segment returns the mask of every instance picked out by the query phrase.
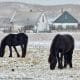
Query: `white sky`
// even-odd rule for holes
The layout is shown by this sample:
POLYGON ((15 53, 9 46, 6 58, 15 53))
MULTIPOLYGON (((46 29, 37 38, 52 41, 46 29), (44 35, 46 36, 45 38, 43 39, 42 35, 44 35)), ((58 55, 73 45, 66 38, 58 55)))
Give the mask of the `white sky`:
POLYGON ((80 0, 0 0, 0 2, 9 2, 7 1, 12 2, 23 2, 28 3, 35 4, 48 5, 52 5, 65 4, 80 4, 80 0))

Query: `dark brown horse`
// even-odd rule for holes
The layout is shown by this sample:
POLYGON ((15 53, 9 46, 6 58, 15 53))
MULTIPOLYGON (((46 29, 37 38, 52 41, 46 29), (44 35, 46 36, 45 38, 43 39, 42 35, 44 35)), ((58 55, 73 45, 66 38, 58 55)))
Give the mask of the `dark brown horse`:
POLYGON ((72 36, 70 35, 63 35, 57 34, 59 35, 56 35, 52 42, 50 50, 50 53, 48 61, 50 64, 50 69, 55 69, 55 67, 58 61, 58 68, 62 69, 63 67, 66 68, 68 63, 71 69, 72 67, 72 56, 74 48, 74 40, 72 36), (64 58, 64 67, 63 64, 63 56, 64 58))
POLYGON ((10 34, 3 38, 1 42, 0 51, 0 57, 3 57, 5 52, 5 46, 9 46, 10 53, 9 57, 12 57, 12 46, 14 48, 17 54, 17 57, 21 57, 20 56, 16 48, 16 46, 21 46, 22 52, 22 57, 25 57, 26 55, 26 51, 28 40, 28 36, 26 34, 22 33, 17 33, 19 34, 10 34))

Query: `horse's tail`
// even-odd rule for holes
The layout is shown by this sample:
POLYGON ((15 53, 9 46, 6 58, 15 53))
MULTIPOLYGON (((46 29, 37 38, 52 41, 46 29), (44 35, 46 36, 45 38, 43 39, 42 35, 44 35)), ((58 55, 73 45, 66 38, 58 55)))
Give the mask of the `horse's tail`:
POLYGON ((28 43, 28 36, 26 36, 24 43, 24 50, 22 54, 22 57, 25 57, 26 56, 26 52, 28 43))

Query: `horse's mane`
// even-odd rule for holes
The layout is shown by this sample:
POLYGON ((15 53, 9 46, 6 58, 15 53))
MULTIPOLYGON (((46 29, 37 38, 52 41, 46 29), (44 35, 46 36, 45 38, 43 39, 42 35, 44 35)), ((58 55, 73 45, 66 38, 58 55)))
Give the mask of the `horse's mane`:
POLYGON ((1 47, 4 43, 5 44, 6 41, 5 41, 8 35, 1 40, 1 45, 0 45, 1 47))
POLYGON ((7 37, 13 34, 9 34, 7 35, 1 40, 1 44, 5 44, 6 42, 7 37))
POLYGON ((52 58, 57 55, 53 52, 55 49, 55 47, 57 39, 62 35, 58 34, 57 34, 52 41, 52 43, 50 49, 50 54, 48 60, 48 62, 51 62, 52 58))

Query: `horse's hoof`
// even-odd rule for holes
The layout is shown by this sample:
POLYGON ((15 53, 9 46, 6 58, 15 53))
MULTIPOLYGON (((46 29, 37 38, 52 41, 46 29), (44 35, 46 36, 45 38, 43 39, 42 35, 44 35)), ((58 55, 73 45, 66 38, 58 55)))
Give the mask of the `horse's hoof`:
POLYGON ((63 68, 68 68, 64 66, 63 68))
POLYGON ((69 68, 74 68, 72 66, 69 68))
POLYGON ((25 58, 25 56, 22 56, 22 58, 25 58))
POLYGON ((21 56, 16 56, 19 57, 21 56))
POLYGON ((63 69, 63 66, 58 66, 59 69, 63 69))
POLYGON ((0 56, 0 57, 4 57, 5 56, 0 56))
POLYGON ((11 57, 13 56, 8 56, 11 57))
POLYGON ((66 66, 65 64, 63 68, 67 68, 67 64, 66 66))

